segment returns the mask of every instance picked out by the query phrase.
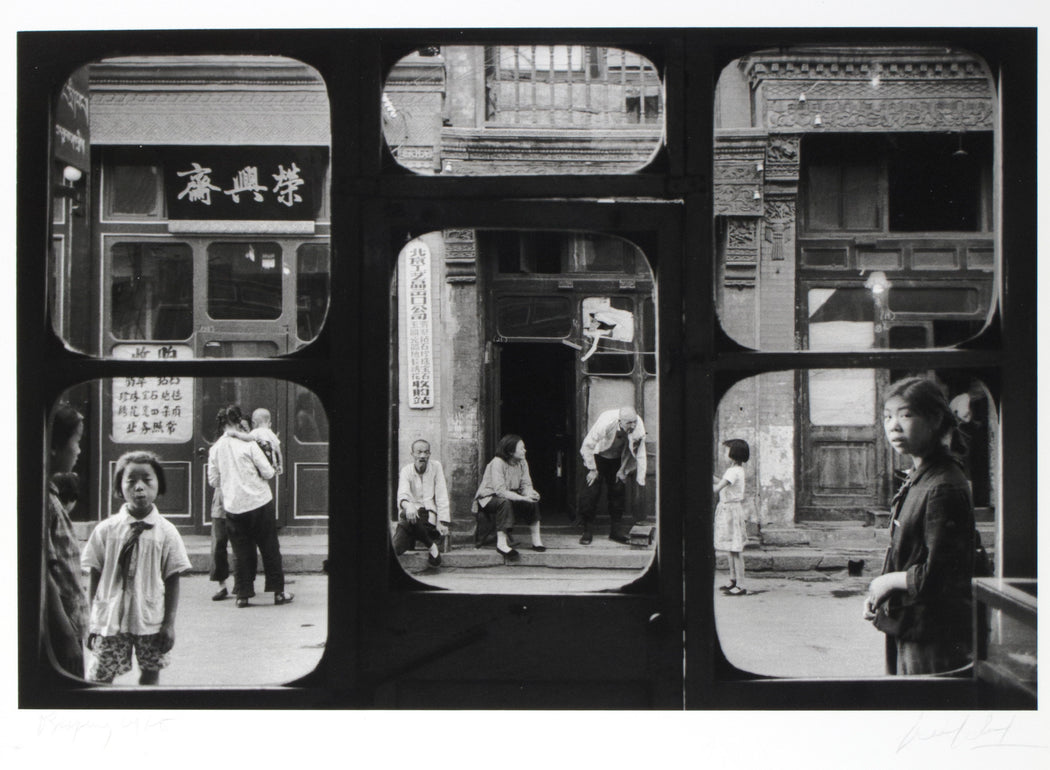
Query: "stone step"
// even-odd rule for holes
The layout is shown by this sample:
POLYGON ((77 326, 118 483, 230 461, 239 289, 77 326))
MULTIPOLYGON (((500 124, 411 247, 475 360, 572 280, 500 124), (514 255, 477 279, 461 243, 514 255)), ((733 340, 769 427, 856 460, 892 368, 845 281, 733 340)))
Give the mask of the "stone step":
MULTIPOLYGON (((753 538, 744 551, 745 569, 757 572, 815 572, 848 571, 851 561, 861 575, 875 574, 880 570, 888 539, 888 531, 861 526, 823 526, 764 528, 760 538, 753 538)), ((596 529, 593 544, 586 546, 578 544, 579 530, 569 525, 554 525, 543 529, 544 542, 548 549, 544 554, 530 551, 527 531, 516 533, 520 560, 509 564, 515 567, 543 567, 562 570, 579 569, 644 570, 653 558, 655 546, 626 545, 607 540, 606 530, 596 529)), ((298 535, 282 533, 279 539, 286 573, 321 573, 328 554, 328 537, 323 534, 298 535)), ((479 568, 503 566, 505 562, 492 546, 476 549, 468 532, 466 538, 453 540, 451 550, 442 555, 444 566, 452 568, 479 568)), ((206 535, 183 535, 194 573, 208 573, 210 566, 210 537, 206 535)), ((407 552, 401 558, 406 569, 417 570, 426 567, 427 552, 423 549, 407 552)), ((994 555, 994 523, 979 521, 978 526, 985 548, 994 555)), ((726 554, 716 552, 716 569, 727 569, 726 554)))

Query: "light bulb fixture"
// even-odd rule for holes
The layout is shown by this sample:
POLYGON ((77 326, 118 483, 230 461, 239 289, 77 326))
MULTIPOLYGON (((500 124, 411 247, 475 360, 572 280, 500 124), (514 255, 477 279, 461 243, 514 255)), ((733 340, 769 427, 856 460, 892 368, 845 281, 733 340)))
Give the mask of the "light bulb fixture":
POLYGON ((962 132, 959 132, 957 136, 958 138, 958 142, 957 149, 952 153, 953 157, 960 158, 968 156, 968 152, 963 148, 963 137, 962 132))
POLYGON ((762 196, 760 192, 757 188, 753 193, 753 199, 756 200, 760 200, 762 196))
POLYGON ((451 173, 453 169, 451 160, 445 160, 442 169, 443 173, 451 173))
POLYGON ((817 126, 822 126, 822 119, 820 115, 819 114, 815 116, 813 125, 817 126))
POLYGON ((762 162, 760 161, 756 163, 756 172, 760 173, 764 171, 764 166, 762 162))
POLYGON ((52 194, 57 197, 70 199, 70 211, 75 215, 82 216, 83 214, 81 203, 81 193, 74 183, 80 180, 83 176, 82 171, 73 166, 66 165, 63 169, 62 175, 63 179, 62 183, 53 185, 52 190, 52 194))
POLYGON ((891 283, 887 278, 886 274, 882 271, 872 271, 869 275, 864 285, 876 297, 884 295, 889 290, 891 283))
POLYGON ((805 92, 801 92, 798 97, 798 102, 801 104, 805 104, 807 100, 807 98, 805 92))

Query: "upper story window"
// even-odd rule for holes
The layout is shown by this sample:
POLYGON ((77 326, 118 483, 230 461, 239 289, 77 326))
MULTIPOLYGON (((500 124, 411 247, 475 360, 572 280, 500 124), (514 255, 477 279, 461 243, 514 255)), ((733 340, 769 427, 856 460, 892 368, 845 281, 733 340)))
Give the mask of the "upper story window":
POLYGON ((760 350, 846 350, 952 346, 980 332, 992 313, 997 281, 994 185, 996 102, 994 85, 984 62, 967 52, 928 46, 813 47, 755 52, 726 66, 719 80, 715 100, 714 205, 718 274, 717 303, 723 329, 741 344, 760 350))
POLYGON ((801 148, 800 192, 805 196, 801 222, 804 232, 817 234, 842 231, 907 232, 978 232, 991 230, 991 193, 992 138, 989 131, 970 134, 897 134, 887 137, 862 134, 834 134, 805 136, 801 148))
POLYGON ((418 173, 458 175, 626 173, 644 168, 662 142, 664 113, 663 83, 657 67, 645 57, 627 50, 602 45, 545 45, 433 46, 403 57, 388 74, 383 95, 383 127, 387 144, 399 164, 418 173))

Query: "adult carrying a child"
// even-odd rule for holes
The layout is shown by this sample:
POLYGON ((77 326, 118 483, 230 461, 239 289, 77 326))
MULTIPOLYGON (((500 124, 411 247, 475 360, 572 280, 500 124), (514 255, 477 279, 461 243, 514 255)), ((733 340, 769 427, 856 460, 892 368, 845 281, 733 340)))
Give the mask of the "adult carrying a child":
POLYGON ((235 557, 235 578, 234 591, 237 607, 247 607, 254 593, 254 580, 257 568, 256 547, 262 555, 265 578, 264 591, 273 592, 275 604, 281 605, 292 601, 293 595, 285 592, 283 567, 274 517, 273 495, 267 480, 275 475, 274 469, 257 443, 238 436, 242 429, 243 413, 237 405, 230 405, 218 413, 217 424, 222 433, 209 450, 208 481, 211 487, 221 490, 223 508, 226 512, 226 526, 235 557))

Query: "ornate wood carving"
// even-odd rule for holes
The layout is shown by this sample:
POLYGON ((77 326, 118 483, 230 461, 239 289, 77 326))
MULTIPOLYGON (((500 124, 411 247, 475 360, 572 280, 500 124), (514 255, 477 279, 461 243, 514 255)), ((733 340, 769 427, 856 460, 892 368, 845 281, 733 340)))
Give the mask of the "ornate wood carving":
POLYGON ((726 222, 724 247, 723 282, 725 287, 738 289, 753 288, 756 284, 759 253, 759 241, 758 237, 759 225, 758 219, 754 217, 727 217, 726 222))
POLYGON ((772 132, 797 132, 821 130, 856 131, 959 131, 992 130, 994 126, 994 96, 992 82, 982 62, 971 56, 934 47, 899 48, 831 47, 806 51, 760 53, 748 60, 748 79, 759 96, 766 129, 772 132))
POLYGON ((770 196, 764 203, 764 218, 765 222, 763 243, 763 256, 772 261, 784 261, 789 255, 794 259, 796 208, 796 200, 793 194, 782 197, 776 197, 770 196))
POLYGON ((477 276, 477 246, 475 230, 470 229, 455 229, 443 231, 445 250, 446 283, 475 283, 477 276))
POLYGON ((718 215, 760 217, 762 212, 761 198, 767 138, 765 132, 751 132, 742 133, 720 132, 716 135, 713 181, 714 214, 718 215))
POLYGON ((765 174, 766 179, 791 180, 797 180, 799 175, 800 143, 801 136, 797 135, 771 135, 766 149, 765 174))
POLYGON ((767 127, 772 131, 850 130, 855 131, 962 131, 991 130, 993 126, 993 106, 990 100, 974 100, 956 97, 899 101, 878 98, 862 99, 809 99, 804 103, 799 103, 796 96, 791 99, 767 102, 767 127))

